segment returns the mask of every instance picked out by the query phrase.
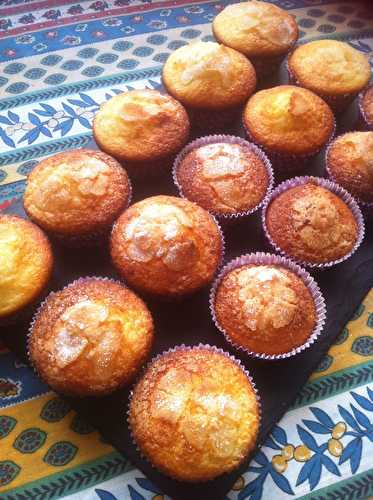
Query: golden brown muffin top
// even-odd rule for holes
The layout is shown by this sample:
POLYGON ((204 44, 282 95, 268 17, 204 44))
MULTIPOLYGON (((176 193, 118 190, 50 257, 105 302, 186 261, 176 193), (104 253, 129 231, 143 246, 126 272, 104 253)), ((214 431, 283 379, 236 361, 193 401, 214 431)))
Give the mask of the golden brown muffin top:
POLYGON ((245 108, 244 115, 244 124, 254 141, 274 151, 287 154, 311 154, 318 151, 330 138, 334 130, 334 117, 330 108, 322 99, 312 92, 306 89, 290 85, 283 85, 259 91, 250 98, 245 108))
POLYGON ((249 452, 254 448, 260 421, 258 404, 255 393, 248 378, 241 367, 224 354, 205 347, 201 346, 190 349, 182 348, 165 354, 151 363, 144 375, 136 385, 130 405, 129 421, 132 433, 141 450, 156 467, 164 473, 176 479, 192 482, 205 481, 216 477, 237 467, 249 452))
POLYGON ((250 265, 239 267, 227 273, 223 278, 218 287, 215 299, 215 311, 218 322, 232 342, 247 350, 262 354, 273 355, 286 353, 304 344, 311 335, 316 323, 316 313, 314 301, 308 289, 302 280, 294 273, 280 265, 250 265))
POLYGON ((331 145, 328 151, 327 158, 327 165, 335 181, 363 201, 368 202, 373 202, 373 132, 351 132, 338 137, 331 145))
POLYGON ((373 127, 373 86, 372 86, 365 92, 362 101, 362 107, 366 118, 371 127, 372 125, 373 127))
POLYGON ((290 188, 274 198, 268 208, 266 215, 266 223, 268 231, 274 243, 290 256, 302 261, 317 264, 327 263, 342 258, 352 250, 358 238, 358 229, 356 220, 351 210, 341 198, 327 189, 309 181, 304 184, 290 188))
POLYGON ((53 260, 52 250, 48 239, 40 229, 32 223, 17 216, 0 214, 0 318, 9 316, 33 302, 46 286, 52 272, 53 260))
POLYGON ((127 91, 113 97, 101 105, 100 109, 94 118, 93 127, 94 137, 100 148, 109 154, 122 161, 137 162, 159 159, 175 153, 186 143, 189 133, 189 121, 186 111, 180 103, 168 95, 164 95, 155 90, 143 89, 127 91))
POLYGON ((334 40, 317 40, 302 45, 296 48, 289 59, 289 68, 301 85, 310 89, 317 93, 329 95, 338 95, 348 93, 354 93, 358 92, 368 84, 371 76, 371 69, 367 57, 360 51, 355 49, 346 43, 334 40))
POLYGON ((213 21, 212 27, 215 36, 218 41, 241 52, 247 56, 267 56, 284 54, 293 46, 298 37, 298 27, 293 17, 284 10, 272 4, 265 2, 251 1, 228 5, 217 15, 213 21))
POLYGON ((87 278, 73 283, 64 289, 49 296, 39 311, 32 327, 29 348, 32 362, 41 377, 55 390, 74 395, 99 395, 108 393, 129 382, 140 368, 149 353, 153 337, 153 322, 149 311, 143 301, 127 288, 119 283, 97 278, 87 278))
POLYGON ((213 42, 203 42, 199 41, 179 48, 170 55, 163 68, 163 81, 169 93, 185 105, 195 108, 218 110, 237 106, 243 103, 254 91, 256 84, 255 70, 249 61, 240 53, 232 49, 213 42))
POLYGON ((57 154, 41 161, 33 170, 28 177, 24 197, 24 206, 29 217, 46 230, 66 235, 78 235, 92 232, 112 223, 128 204, 131 191, 129 180, 126 172, 116 160, 102 152, 85 149, 78 149, 57 154))
POLYGON ((217 214, 232 214, 249 210, 257 206, 265 197, 270 181, 266 167, 262 159, 252 150, 248 147, 238 144, 220 142, 197 147, 188 153, 177 168, 176 176, 185 197, 197 203, 204 208, 217 214))
POLYGON ((170 196, 155 196, 141 201, 133 205, 122 214, 113 228, 111 240, 111 253, 113 261, 119 272, 132 286, 154 294, 169 295, 179 295, 191 292, 207 284, 212 278, 220 261, 222 250, 222 239, 218 226, 208 212, 190 201, 170 196))

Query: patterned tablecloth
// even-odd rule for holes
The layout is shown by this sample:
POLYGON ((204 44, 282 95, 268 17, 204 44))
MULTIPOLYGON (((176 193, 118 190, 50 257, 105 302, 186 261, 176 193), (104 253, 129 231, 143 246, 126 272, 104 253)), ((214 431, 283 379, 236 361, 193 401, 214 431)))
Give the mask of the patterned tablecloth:
MULTIPOLYGON (((0 0, 0 209, 22 196, 26 175, 41 158, 60 151, 85 146, 90 139, 92 119, 101 102, 126 89, 155 86, 159 81, 161 66, 171 51, 192 40, 211 40, 211 20, 230 0, 184 0, 168 1, 136 0, 79 1, 69 0, 0 0)), ((299 395, 292 408, 273 430, 272 434, 228 495, 228 499, 275 500, 291 497, 321 499, 364 499, 373 493, 373 289, 365 299, 299 395)), ((160 500, 167 497, 109 445, 58 396, 52 392, 10 352, 0 346, 0 499, 51 499, 67 496, 72 500, 104 499, 160 500)), ((274 0, 297 17, 302 39, 330 37, 344 40, 373 58, 373 2, 340 2, 324 0, 274 0)))

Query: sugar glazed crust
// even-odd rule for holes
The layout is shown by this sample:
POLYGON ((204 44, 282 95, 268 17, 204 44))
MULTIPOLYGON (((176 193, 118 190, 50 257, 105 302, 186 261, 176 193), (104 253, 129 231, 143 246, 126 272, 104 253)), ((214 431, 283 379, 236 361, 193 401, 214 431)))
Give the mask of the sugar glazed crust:
POLYGON ((231 271, 224 276, 218 287, 214 304, 216 316, 219 324, 233 343, 249 351, 270 355, 284 354, 304 344, 310 336, 316 324, 316 311, 314 301, 310 292, 302 280, 296 275, 284 267, 277 265, 244 265, 231 271))
POLYGON ((214 219, 203 209, 190 201, 170 196, 155 196, 141 201, 133 205, 123 213, 114 226, 111 238, 111 253, 114 265, 125 280, 134 287, 153 294, 166 295, 181 295, 192 292, 210 282, 220 262, 222 251, 222 239, 220 231, 214 219))
POLYGON ((372 203, 373 201, 373 132, 351 132, 338 137, 331 145, 328 151, 326 160, 328 168, 334 180, 352 194, 362 201, 372 203))
POLYGON ((256 143, 275 152, 287 154, 297 154, 304 155, 316 153, 327 143, 334 131, 334 116, 329 106, 319 97, 309 90, 289 85, 283 85, 259 91, 250 98, 245 108, 243 120, 246 128, 250 135, 256 143))
POLYGON ((373 128, 373 86, 368 88, 366 92, 364 94, 362 100, 362 107, 364 114, 369 126, 373 128))
POLYGON ((311 182, 288 189, 273 199, 267 210, 266 217, 266 223, 268 231, 274 243, 288 255, 302 261, 318 264, 335 261, 345 256, 353 249, 358 237, 358 226, 353 214, 350 209, 342 199, 330 191, 311 182))
POLYGON ((236 107, 244 103, 249 96, 255 91, 256 79, 255 71, 251 63, 240 53, 228 47, 212 42, 196 42, 183 46, 171 53, 164 66, 162 76, 164 84, 168 92, 181 102, 188 107, 209 110, 223 110, 236 107))
POLYGON ((177 152, 182 148, 188 139, 190 126, 188 116, 183 106, 169 95, 165 95, 155 90, 144 89, 140 90, 133 90, 119 94, 102 104, 93 121, 93 134, 97 143, 102 150, 123 162, 137 163, 146 162, 150 160, 159 160, 177 152))
POLYGON ((289 69, 301 86, 309 89, 317 93, 324 94, 327 96, 340 95, 352 93, 357 93, 367 85, 371 76, 371 70, 367 57, 360 51, 355 49, 346 43, 335 40, 317 40, 298 46, 289 58, 289 69))
POLYGON ((267 56, 272 56, 286 54, 295 43, 299 34, 297 25, 294 17, 289 14, 284 10, 267 2, 251 1, 249 2, 235 3, 224 8, 213 20, 212 27, 215 38, 220 42, 241 52, 248 57, 267 56))
POLYGON ((178 348, 153 361, 135 387, 130 405, 129 418, 130 427, 134 438, 140 449, 155 467, 167 475, 179 480, 193 482, 208 480, 235 469, 255 446, 260 420, 258 404, 255 393, 248 378, 242 369, 226 355, 201 346, 192 349, 178 348))
POLYGON ((87 235, 108 228, 125 208, 128 204, 131 192, 130 184, 126 172, 115 159, 99 151, 84 149, 78 149, 57 154, 43 160, 33 169, 28 178, 24 198, 24 208, 29 217, 44 229, 60 235, 73 236, 87 235))
POLYGON ((183 195, 190 200, 195 202, 207 210, 218 214, 232 214, 247 211, 257 206, 265 197, 269 183, 269 178, 267 170, 262 159, 249 148, 241 145, 221 142, 209 144, 196 148, 186 155, 179 165, 176 172, 177 180, 182 189, 183 195))
POLYGON ((46 286, 51 276, 53 265, 53 255, 49 241, 43 232, 33 223, 17 216, 0 214, 0 318, 4 318, 16 313, 36 300, 46 286))
POLYGON ((151 315, 143 301, 122 284, 98 278, 88 278, 80 280, 49 296, 38 312, 31 328, 29 342, 29 354, 32 363, 43 380, 55 390, 66 394, 82 396, 107 394, 131 381, 146 359, 150 351, 153 338, 153 323, 151 315))

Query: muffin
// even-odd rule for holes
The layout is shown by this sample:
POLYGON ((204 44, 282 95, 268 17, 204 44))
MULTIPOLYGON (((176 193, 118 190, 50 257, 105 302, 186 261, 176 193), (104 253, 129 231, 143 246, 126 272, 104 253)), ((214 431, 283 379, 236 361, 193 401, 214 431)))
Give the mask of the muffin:
POLYGON ((248 137, 260 147, 262 147, 272 160, 274 167, 284 170, 295 170, 300 168, 326 145, 333 135, 335 127, 334 115, 328 105, 319 97, 309 90, 289 85, 282 85, 260 91, 250 98, 244 110, 243 121, 248 137))
POLYGON ((52 235, 66 243, 75 244, 93 243, 101 241, 98 237, 109 231, 114 221, 129 204, 131 195, 131 186, 126 172, 116 160, 102 152, 85 149, 78 149, 57 154, 41 161, 30 174, 27 180, 24 198, 24 208, 29 217, 37 224, 52 235))
POLYGON ((119 273, 126 281, 136 288, 154 295, 167 296, 178 296, 191 293, 209 283, 212 279, 221 261, 223 249, 222 235, 216 221, 207 211, 190 201, 170 196, 155 196, 143 200, 133 205, 122 214, 114 226, 111 238, 111 254, 113 262, 119 273))
POLYGON ((276 70, 286 55, 296 42, 299 35, 298 28, 293 16, 289 14, 284 10, 272 4, 265 2, 251 1, 227 5, 213 20, 212 27, 215 38, 220 42, 239 51, 249 58, 254 66, 258 76, 265 76, 276 70))
POLYGON ((179 190, 181 195, 194 202, 218 217, 228 218, 237 217, 249 214, 256 210, 262 203, 267 194, 271 190, 273 182, 272 170, 269 161, 261 150, 254 145, 238 137, 221 135, 222 136, 211 136, 198 139, 185 147, 176 160, 174 167, 174 180, 179 190))
POLYGON ((360 113, 363 123, 363 127, 368 130, 373 130, 373 85, 364 91, 359 94, 359 105, 360 113))
POLYGON ((28 306, 32 305, 44 291, 51 276, 53 264, 53 255, 49 241, 42 231, 34 224, 17 216, 0 214, 0 322, 7 321, 25 313, 28 306))
POLYGON ((357 248, 363 239, 364 229, 361 213, 355 201, 343 188, 331 182, 315 177, 298 177, 283 183, 272 192, 268 205, 264 208, 263 219, 266 236, 277 251, 290 257, 299 262, 312 267, 322 267, 334 265, 348 258, 357 248))
POLYGON ((326 156, 326 167, 331 179, 338 183, 354 196, 359 202, 366 206, 369 205, 373 206, 373 132, 368 131, 366 132, 350 132, 338 137, 329 147, 326 156))
POLYGON ((319 289, 311 276, 304 270, 289 260, 276 255, 256 253, 242 256, 230 262, 223 270, 214 284, 210 296, 210 306, 214 322, 230 343, 249 354, 262 359, 281 359, 297 354, 311 345, 322 330, 325 318, 325 304, 319 289))
POLYGON ((335 40, 318 40, 301 45, 295 49, 288 59, 288 70, 291 81, 314 92, 324 99, 337 112, 343 111, 346 107, 369 82, 371 75, 371 70, 367 57, 360 51, 355 49, 346 43, 335 40))
POLYGON ((255 90, 256 82, 255 70, 249 61, 240 53, 235 50, 213 42, 195 42, 179 48, 170 55, 163 68, 162 76, 164 85, 167 91, 182 103, 186 108, 190 116, 193 126, 205 130, 218 129, 223 127, 236 118, 241 106, 255 90))
POLYGON ((167 352, 153 360, 142 377, 134 388, 129 408, 129 422, 132 435, 140 450, 157 469, 174 479, 190 482, 207 481, 236 468, 255 447, 260 421, 260 409, 255 390, 250 378, 237 360, 222 351, 208 346, 199 345, 191 348, 181 346, 167 352))
POLYGON ((29 354, 31 363, 45 382, 58 392, 76 396, 98 396, 109 393, 131 381, 146 359, 150 351, 153 338, 153 324, 151 315, 143 301, 122 284, 105 279, 95 278, 86 278, 74 282, 60 291, 50 294, 37 313, 31 326, 29 340, 29 354))
POLYGON ((142 89, 127 91, 113 97, 106 102, 102 104, 93 121, 93 133, 95 141, 102 150, 116 158, 129 170, 130 174, 139 177, 158 174, 171 168, 173 157, 187 142, 189 134, 189 119, 184 107, 176 100, 155 90, 142 89))

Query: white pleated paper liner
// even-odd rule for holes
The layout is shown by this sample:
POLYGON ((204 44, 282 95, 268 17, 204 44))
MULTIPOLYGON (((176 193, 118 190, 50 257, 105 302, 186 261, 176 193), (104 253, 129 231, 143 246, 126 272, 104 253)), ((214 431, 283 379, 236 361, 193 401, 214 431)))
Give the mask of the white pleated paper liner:
POLYGON ((72 396, 77 398, 81 398, 89 396, 100 397, 110 394, 125 386, 132 384, 138 373, 142 368, 142 366, 139 367, 137 373, 133 375, 132 379, 124 382, 109 390, 101 393, 83 394, 79 394, 75 392, 66 390, 62 392, 60 388, 56 389, 43 377, 35 364, 30 351, 30 344, 33 333, 33 328, 35 323, 45 307, 47 307, 50 298, 56 294, 80 284, 87 282, 93 281, 108 282, 117 284, 132 291, 126 284, 118 280, 105 277, 91 276, 87 276, 76 279, 59 290, 50 292, 46 298, 41 302, 31 321, 27 334, 26 345, 27 357, 32 368, 39 378, 53 390, 65 396, 72 396))
MULTIPOLYGON (((358 95, 358 92, 342 93, 344 94, 333 95, 312 91, 315 93, 325 101, 331 108, 334 112, 338 114, 344 111, 358 95)), ((286 68, 288 75, 289 79, 289 83, 301 87, 305 86, 299 81, 290 67, 289 60, 294 50, 286 57, 286 68)))
POLYGON ((262 226, 266 237, 271 247, 278 253, 293 260, 298 264, 304 267, 322 269, 328 268, 338 264, 348 259, 354 254, 361 244, 364 238, 365 232, 365 227, 362 214, 357 202, 346 190, 336 183, 323 178, 310 176, 305 176, 301 177, 295 177, 287 180, 278 185, 271 194, 269 199, 262 209, 262 226), (268 208, 272 201, 278 196, 289 189, 306 184, 313 183, 326 189, 338 196, 350 209, 355 219, 357 226, 357 239, 352 249, 343 256, 338 259, 321 263, 317 263, 300 259, 286 252, 275 243, 268 230, 266 222, 266 217, 268 208))
POLYGON ((373 122, 368 120, 368 117, 365 111, 364 106, 364 99, 365 95, 368 91, 372 91, 373 93, 373 85, 371 85, 359 93, 358 100, 358 105, 359 109, 360 117, 363 123, 365 129, 368 130, 373 131, 373 122))
MULTIPOLYGON (((126 418, 132 441, 137 451, 143 459, 147 461, 154 469, 159 471, 163 474, 166 473, 152 463, 151 458, 146 455, 137 442, 132 429, 130 416, 131 412, 131 405, 135 389, 137 385, 155 362, 164 357, 175 352, 185 351, 206 350, 221 354, 227 358, 240 368, 247 378, 249 382, 257 401, 258 421, 258 432, 256 438, 258 437, 260 429, 262 416, 262 408, 259 394, 254 381, 249 372, 244 366, 241 361, 222 349, 210 344, 199 343, 199 344, 192 346, 187 346, 183 344, 175 346, 153 357, 144 368, 134 385, 130 393, 128 404, 126 411, 126 418)), ((231 472, 240 466, 246 457, 245 456, 239 464, 234 468, 221 474, 223 474, 231 472)), ((196 483, 207 482, 217 479, 218 476, 210 479, 196 481, 196 483)), ((183 483, 181 479, 172 476, 168 474, 168 476, 177 481, 183 483)))
POLYGON ((225 266, 212 286, 210 293, 209 306, 212 319, 216 327, 224 336, 227 341, 236 349, 242 351, 248 356, 269 361, 286 359, 302 352, 312 345, 322 333, 326 318, 326 307, 324 298, 314 278, 304 269, 288 258, 273 254, 260 252, 242 255, 231 261, 225 266), (299 346, 294 347, 291 351, 278 354, 270 354, 252 351, 245 347, 233 341, 227 331, 222 327, 217 318, 215 308, 216 295, 219 287, 224 277, 235 269, 249 265, 262 265, 279 266, 284 268, 291 272, 301 279, 310 293, 314 302, 316 315, 316 319, 314 328, 306 342, 299 346))
MULTIPOLYGON (((356 194, 350 193, 354 198, 359 205, 363 214, 368 218, 373 218, 373 202, 367 202, 360 199, 356 194)), ((334 176, 330 167, 329 162, 329 157, 330 149, 334 142, 330 143, 326 151, 325 158, 325 168, 328 178, 334 183, 338 184, 338 180, 334 176)), ((346 133, 339 136, 338 138, 340 138, 349 133, 346 133)), ((347 188, 344 189, 349 192, 347 188)))
MULTIPOLYGON (((176 158, 172 169, 173 181, 178 190, 180 196, 184 198, 189 199, 185 195, 181 184, 178 179, 178 168, 187 155, 196 149, 206 145, 218 143, 232 144, 236 144, 246 149, 249 149, 258 158, 262 161, 266 169, 268 177, 268 184, 265 195, 260 202, 253 207, 245 211, 240 211, 230 214, 209 210, 211 214, 223 222, 236 220, 251 215, 264 205, 270 194, 273 188, 274 181, 274 177, 271 163, 263 151, 256 145, 236 136, 228 135, 222 135, 212 135, 201 137, 193 141, 183 148, 176 158)), ((199 202, 195 200, 189 200, 197 203, 199 202)))

